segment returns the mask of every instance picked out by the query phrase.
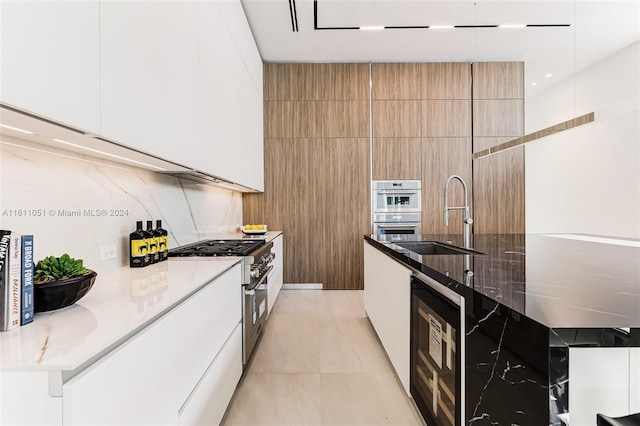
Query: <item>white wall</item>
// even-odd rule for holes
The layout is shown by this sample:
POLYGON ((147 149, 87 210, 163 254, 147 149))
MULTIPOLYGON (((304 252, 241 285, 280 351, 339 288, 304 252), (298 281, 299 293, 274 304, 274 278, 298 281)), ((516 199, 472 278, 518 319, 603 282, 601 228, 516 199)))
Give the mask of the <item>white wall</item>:
POLYGON ((582 233, 633 238, 640 238, 640 108, 635 109, 543 138, 525 145, 526 233, 582 233))
POLYGON ((610 109, 619 110, 626 110, 639 106, 640 84, 640 41, 608 57, 570 78, 563 81, 531 98, 525 96, 525 134, 531 133, 578 116, 592 112, 603 113, 607 114, 610 109))
POLYGON ((175 178, 129 166, 3 137, 0 146, 0 228, 34 235, 36 260, 51 254, 58 256, 66 252, 74 257, 83 259, 86 266, 98 272, 128 265, 128 234, 134 230, 136 220, 153 220, 162 219, 163 227, 169 231, 169 246, 173 247, 237 229, 242 220, 242 194, 194 184, 182 184, 175 178), (100 261, 99 246, 116 243, 118 252, 117 259, 100 261), (122 216, 87 216, 83 210, 122 210, 122 216), (63 216, 60 210, 79 211, 81 216, 63 216))

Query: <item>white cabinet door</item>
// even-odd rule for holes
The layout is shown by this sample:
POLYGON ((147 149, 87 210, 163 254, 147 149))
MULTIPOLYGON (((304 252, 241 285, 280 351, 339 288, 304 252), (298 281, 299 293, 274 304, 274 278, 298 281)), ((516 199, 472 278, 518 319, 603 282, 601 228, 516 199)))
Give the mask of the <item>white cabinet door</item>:
POLYGON ((200 41, 199 110, 200 136, 198 149, 201 155, 197 160, 197 168, 201 170, 246 186, 259 190, 263 190, 262 88, 258 86, 262 79, 262 69, 254 71, 260 75, 254 78, 242 54, 251 55, 253 62, 261 62, 257 49, 252 50, 245 47, 252 36, 238 0, 227 2, 202 2, 200 8, 200 41), (244 20, 244 26, 239 26, 244 20), (221 10, 225 11, 225 17, 221 10))
MULTIPOLYGON (((177 393, 177 401, 176 410, 183 405, 185 401, 236 327, 242 321, 242 282, 240 265, 237 265, 174 310, 171 319, 179 333, 171 339, 171 344, 164 349, 163 356, 167 358, 172 371, 169 378, 177 393)), ((237 360, 242 364, 242 354, 237 360)))
POLYGON ((365 310, 391 362, 407 393, 410 393, 410 288, 411 271, 394 260, 365 242, 364 247, 364 298, 365 310))
POLYGON ((283 284, 283 235, 281 234, 273 240, 273 248, 272 250, 275 255, 272 272, 268 279, 268 314, 270 314, 283 284))
POLYGON ((195 426, 219 424, 233 395, 242 374, 242 327, 239 323, 235 330, 205 374, 200 382, 180 412, 179 425, 191 425, 195 426))
POLYGON ((167 100, 165 90, 167 70, 166 66, 167 62, 165 35, 166 3, 161 1, 129 1, 101 0, 100 6, 101 84, 101 96, 102 136, 112 139, 129 147, 166 158, 167 140, 165 130, 167 100))
POLYGON ((100 134, 100 72, 99 19, 100 9, 98 0, 75 1, 41 1, 3 0, 0 4, 0 99, 6 103, 28 111, 92 133, 100 134))
POLYGON ((170 315, 164 317, 141 332, 76 377, 63 385, 63 421, 65 425, 96 425, 137 424, 175 425, 178 420, 175 392, 173 384, 167 375, 171 371, 167 358, 163 356, 167 346, 178 331, 171 329, 170 315))
POLYGON ((225 408, 242 373, 242 338, 232 337, 241 327, 241 317, 242 289, 240 264, 228 271, 112 352, 63 385, 63 417, 65 425, 121 424, 177 425, 180 409, 189 398, 194 398, 194 394, 213 361, 222 357, 226 360, 219 363, 230 370, 223 372, 220 380, 208 383, 207 389, 222 398, 216 404, 225 408), (233 347, 224 351, 224 345, 233 347), (214 388, 219 381, 220 389, 214 388))

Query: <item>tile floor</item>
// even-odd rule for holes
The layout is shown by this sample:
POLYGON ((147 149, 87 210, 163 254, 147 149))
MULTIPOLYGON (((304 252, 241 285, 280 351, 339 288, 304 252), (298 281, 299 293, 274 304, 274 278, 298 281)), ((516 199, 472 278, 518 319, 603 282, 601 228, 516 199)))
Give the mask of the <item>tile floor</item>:
POLYGON ((277 300, 260 343, 223 420, 224 425, 422 425, 420 420, 396 377, 364 312, 363 291, 282 290, 277 300))

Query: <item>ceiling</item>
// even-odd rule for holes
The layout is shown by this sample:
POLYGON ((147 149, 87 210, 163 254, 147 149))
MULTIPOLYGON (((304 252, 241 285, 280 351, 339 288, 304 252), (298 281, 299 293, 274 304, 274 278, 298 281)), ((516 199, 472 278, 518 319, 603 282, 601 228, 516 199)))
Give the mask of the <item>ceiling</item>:
POLYGON ((528 96, 566 78, 604 58, 640 40, 640 0, 507 0, 495 1, 475 0, 316 0, 314 14, 314 0, 241 0, 264 62, 371 62, 524 61, 528 96), (569 26, 551 26, 516 28, 455 28, 451 29, 411 28, 375 30, 341 29, 314 29, 314 23, 317 28, 333 27, 462 25, 467 26, 510 24, 550 25, 567 24, 569 26), (298 32, 293 31, 290 4, 295 6, 298 32))

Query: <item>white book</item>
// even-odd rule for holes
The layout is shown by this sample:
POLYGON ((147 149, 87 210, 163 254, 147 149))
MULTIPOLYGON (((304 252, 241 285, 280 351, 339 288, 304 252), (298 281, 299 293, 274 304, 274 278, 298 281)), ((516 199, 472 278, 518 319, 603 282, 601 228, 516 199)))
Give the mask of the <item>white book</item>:
POLYGON ((22 287, 21 283, 22 279, 22 257, 21 252, 22 248, 21 235, 12 231, 11 236, 9 254, 9 298, 8 309, 9 315, 8 319, 7 330, 11 330, 20 327, 21 323, 21 303, 22 287))

